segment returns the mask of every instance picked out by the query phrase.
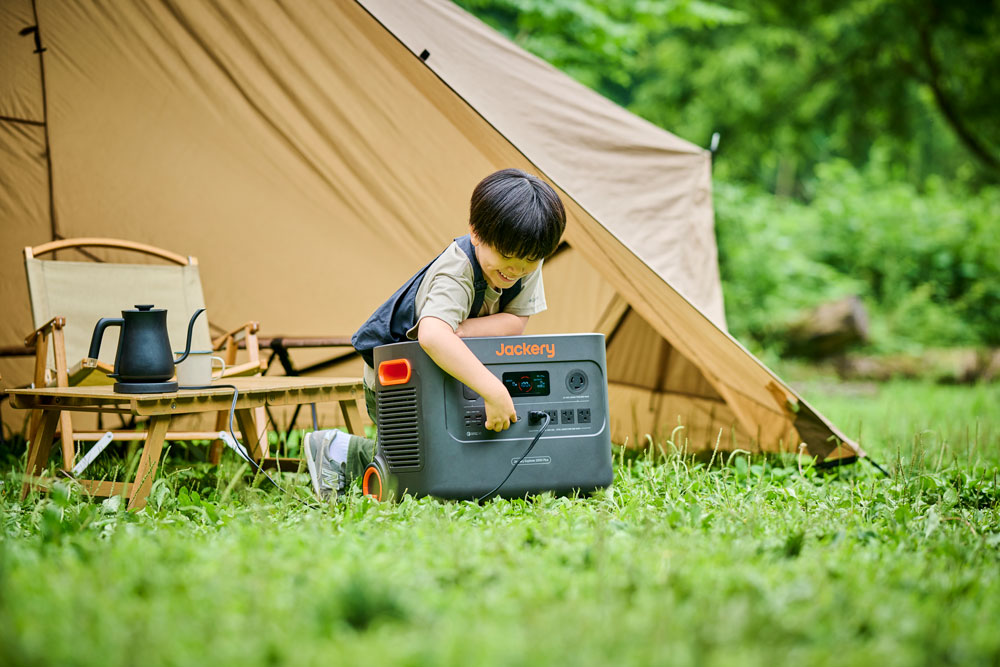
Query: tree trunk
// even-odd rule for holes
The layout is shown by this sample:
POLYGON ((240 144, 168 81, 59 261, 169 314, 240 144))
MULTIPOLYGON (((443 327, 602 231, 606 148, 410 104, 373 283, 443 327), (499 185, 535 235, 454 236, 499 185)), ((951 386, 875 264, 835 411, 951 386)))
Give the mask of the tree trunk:
POLYGON ((849 355, 835 360, 835 366, 840 377, 847 380, 886 381, 895 378, 905 378, 931 380, 941 383, 958 384, 995 381, 1000 378, 1000 349, 985 350, 972 348, 928 349, 919 355, 895 355, 879 357, 858 355, 849 355))

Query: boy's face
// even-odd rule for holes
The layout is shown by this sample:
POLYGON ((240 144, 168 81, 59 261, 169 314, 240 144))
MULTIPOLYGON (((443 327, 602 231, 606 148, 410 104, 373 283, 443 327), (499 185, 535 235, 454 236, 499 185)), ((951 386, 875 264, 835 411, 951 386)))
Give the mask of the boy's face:
POLYGON ((482 242, 475 234, 471 232, 471 239, 485 278, 494 289, 500 290, 512 287, 517 280, 529 274, 538 268, 542 260, 527 260, 505 256, 490 246, 482 242))

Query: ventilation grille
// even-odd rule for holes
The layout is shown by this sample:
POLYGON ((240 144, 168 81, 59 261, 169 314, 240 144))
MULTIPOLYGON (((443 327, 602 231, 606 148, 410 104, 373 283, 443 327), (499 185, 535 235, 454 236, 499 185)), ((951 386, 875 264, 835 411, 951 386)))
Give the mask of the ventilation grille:
POLYGON ((380 449, 387 461, 391 470, 408 470, 419 469, 421 465, 418 419, 417 392, 415 386, 410 388, 384 389, 379 392, 377 399, 378 438, 380 449))

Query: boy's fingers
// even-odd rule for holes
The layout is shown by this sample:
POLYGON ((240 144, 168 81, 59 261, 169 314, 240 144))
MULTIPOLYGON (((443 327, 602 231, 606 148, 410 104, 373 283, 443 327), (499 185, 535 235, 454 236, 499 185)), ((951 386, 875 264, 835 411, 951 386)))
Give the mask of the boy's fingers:
POLYGON ((486 425, 487 430, 492 430, 498 432, 505 430, 510 426, 511 422, 506 419, 502 420, 498 419, 493 422, 486 425))

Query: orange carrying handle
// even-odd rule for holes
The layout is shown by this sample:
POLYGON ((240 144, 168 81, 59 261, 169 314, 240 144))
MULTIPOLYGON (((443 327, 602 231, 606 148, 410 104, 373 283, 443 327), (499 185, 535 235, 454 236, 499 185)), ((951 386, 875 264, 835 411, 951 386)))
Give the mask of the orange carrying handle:
POLYGON ((408 383, 412 375, 412 369, 409 359, 396 359, 380 362, 378 369, 378 377, 379 381, 382 386, 390 386, 408 383))
POLYGON ((380 474, 375 466, 366 469, 362 481, 362 487, 363 495, 372 495, 376 500, 381 501, 383 493, 383 482, 380 474), (373 474, 377 478, 378 490, 378 494, 371 493, 370 480, 373 474))

